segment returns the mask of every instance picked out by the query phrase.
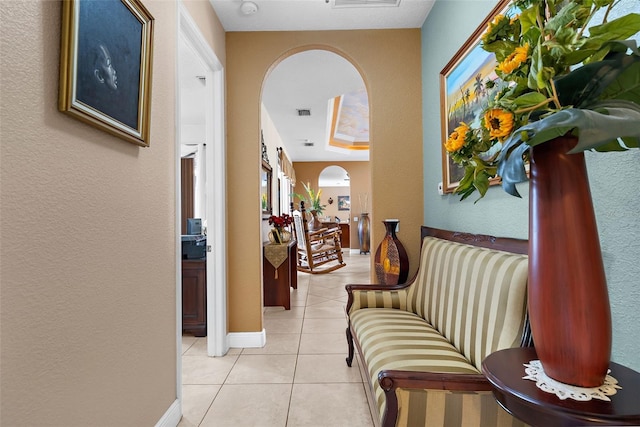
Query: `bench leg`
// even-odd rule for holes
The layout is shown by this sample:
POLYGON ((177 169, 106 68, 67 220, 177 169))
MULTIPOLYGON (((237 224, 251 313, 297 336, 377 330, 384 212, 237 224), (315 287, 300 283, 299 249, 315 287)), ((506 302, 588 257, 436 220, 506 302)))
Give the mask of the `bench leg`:
POLYGON ((350 327, 346 327, 346 335, 348 346, 348 357, 346 358, 346 362, 348 366, 349 368, 350 366, 351 368, 354 355, 354 347, 353 338, 350 331, 350 327))

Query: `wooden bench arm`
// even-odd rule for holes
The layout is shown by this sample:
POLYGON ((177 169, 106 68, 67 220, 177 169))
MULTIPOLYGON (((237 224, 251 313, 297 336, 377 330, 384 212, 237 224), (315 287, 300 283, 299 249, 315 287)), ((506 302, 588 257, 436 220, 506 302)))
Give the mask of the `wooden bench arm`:
POLYGON ((399 388, 414 389, 425 389, 455 391, 492 391, 491 385, 483 374, 471 374, 426 372, 395 370, 382 370, 378 376, 378 380, 385 393, 392 392, 395 394, 395 389, 399 388))

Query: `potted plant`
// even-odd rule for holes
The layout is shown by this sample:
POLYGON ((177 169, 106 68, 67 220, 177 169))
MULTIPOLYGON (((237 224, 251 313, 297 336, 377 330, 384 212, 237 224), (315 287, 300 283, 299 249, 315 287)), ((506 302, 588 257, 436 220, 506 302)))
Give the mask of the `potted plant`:
POLYGON ((295 193, 292 195, 300 200, 305 202, 305 204, 309 206, 309 209, 312 216, 312 220, 309 224, 309 229, 313 230, 321 228, 321 224, 319 218, 318 220, 318 215, 322 215, 323 212, 326 207, 326 205, 321 204, 320 197, 323 189, 314 190, 311 186, 309 182, 302 184, 306 192, 306 196, 295 193))
POLYGON ((590 388, 602 384, 609 364, 611 344, 611 322, 607 288, 583 152, 587 150, 618 151, 640 147, 640 54, 634 40, 625 40, 640 32, 640 14, 633 13, 607 21, 617 2, 613 0, 513 0, 508 13, 495 17, 482 37, 482 49, 495 53, 497 63, 495 71, 501 81, 497 96, 490 101, 475 123, 460 123, 446 141, 445 147, 452 159, 465 168, 465 174, 455 192, 465 199, 476 191, 483 197, 493 179, 501 179, 503 189, 512 195, 519 197, 515 184, 530 179, 529 262, 529 309, 534 343, 546 374, 561 382, 590 388), (592 26, 592 19, 600 14, 605 15, 601 22, 592 26))

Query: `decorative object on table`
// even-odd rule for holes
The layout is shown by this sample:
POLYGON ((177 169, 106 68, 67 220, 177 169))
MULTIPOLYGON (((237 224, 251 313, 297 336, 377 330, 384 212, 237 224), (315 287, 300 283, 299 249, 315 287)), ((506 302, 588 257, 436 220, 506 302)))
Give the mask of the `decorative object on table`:
POLYGON ((583 2, 576 0, 553 4, 536 0, 516 1, 521 10, 518 16, 510 12, 495 17, 482 37, 482 49, 496 54, 495 72, 506 84, 475 119, 471 117, 457 126, 444 144, 452 159, 464 167, 465 174, 455 191, 463 200, 477 190, 483 198, 492 178, 501 178, 504 191, 519 197, 515 184, 527 180, 526 161, 530 162, 530 187, 529 314, 536 350, 547 375, 560 382, 585 387, 600 386, 604 381, 611 354, 611 316, 603 264, 583 154, 584 150, 617 151, 640 147, 640 92, 636 89, 640 70, 640 54, 633 40, 622 42, 615 39, 631 37, 640 30, 640 14, 630 14, 599 25, 589 27, 589 21, 598 9, 604 8, 605 16, 611 16, 612 2, 583 2))
POLYGON ((609 369, 604 381, 601 386, 590 388, 579 387, 573 386, 559 382, 547 376, 544 371, 543 367, 539 360, 531 360, 528 364, 524 364, 526 374, 523 379, 535 381, 538 388, 548 393, 554 394, 562 400, 570 399, 580 401, 588 401, 594 399, 606 401, 612 401, 609 397, 615 395, 620 388, 616 379, 609 375, 610 371, 609 369))
POLYGON ((139 0, 107 1, 68 0, 63 2, 61 38, 59 110, 95 127, 135 144, 147 147, 149 143, 153 34, 154 19, 139 0))
POLYGON ((289 242, 291 238, 291 231, 284 229, 293 223, 293 218, 287 214, 283 214, 279 216, 270 216, 268 220, 269 224, 273 226, 269 233, 269 239, 271 243, 278 244, 285 244, 289 242))
POLYGON ((376 276, 380 284, 389 285, 401 284, 406 282, 408 276, 409 266, 408 256, 404 247, 396 235, 396 231, 399 219, 387 219, 381 222, 385 225, 386 233, 376 251, 374 263, 376 276))

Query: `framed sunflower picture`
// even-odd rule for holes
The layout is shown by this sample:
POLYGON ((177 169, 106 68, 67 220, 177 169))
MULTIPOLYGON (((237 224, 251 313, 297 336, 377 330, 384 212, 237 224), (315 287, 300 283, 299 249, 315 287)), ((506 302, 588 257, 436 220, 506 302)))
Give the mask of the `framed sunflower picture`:
MULTIPOLYGON (((507 11, 510 0, 501 0, 453 57, 440 73, 440 89, 442 150, 442 165, 443 193, 450 193, 454 191, 465 174, 464 168, 454 162, 450 157, 445 147, 446 143, 450 136, 461 123, 465 123, 470 126, 480 124, 481 115, 488 102, 502 87, 502 82, 495 73, 496 59, 494 54, 481 49, 481 38, 490 22, 498 15, 507 11)), ((497 184, 499 180, 495 179, 490 184, 497 184)))

